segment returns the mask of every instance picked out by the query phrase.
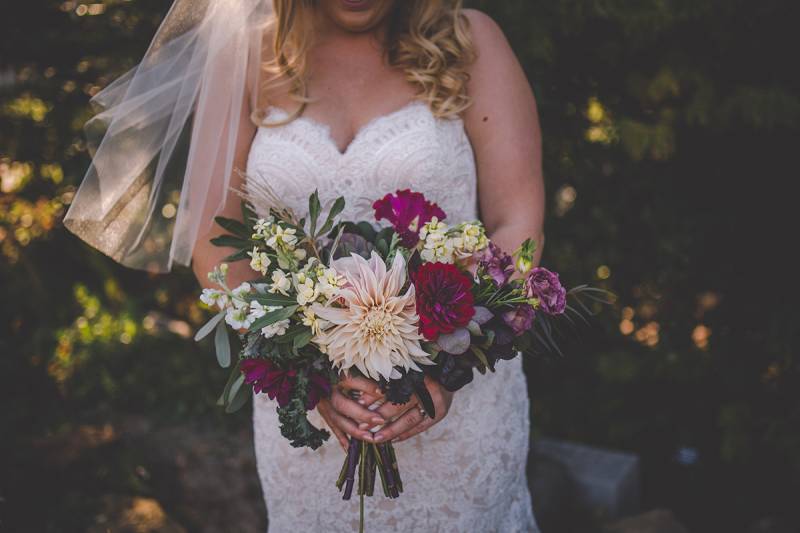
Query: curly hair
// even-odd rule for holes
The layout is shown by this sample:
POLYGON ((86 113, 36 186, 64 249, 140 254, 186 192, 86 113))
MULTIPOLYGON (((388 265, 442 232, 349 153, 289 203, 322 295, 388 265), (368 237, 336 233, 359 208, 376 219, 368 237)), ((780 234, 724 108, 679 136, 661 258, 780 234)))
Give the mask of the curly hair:
MULTIPOLYGON (((469 29, 469 23, 463 11, 462 0, 399 0, 389 15, 389 23, 384 50, 389 64, 404 71, 406 80, 418 89, 416 99, 426 102, 435 116, 444 118, 456 116, 470 106, 471 100, 467 93, 468 69, 476 56, 469 29)), ((290 97, 302 105, 280 125, 300 116, 309 102, 306 84, 307 54, 313 43, 313 12, 316 0, 274 0, 274 16, 269 33, 272 38, 271 59, 263 64, 263 70, 268 74, 263 89, 288 82, 290 97)), ((263 120, 263 109, 253 114, 256 122, 263 120)))

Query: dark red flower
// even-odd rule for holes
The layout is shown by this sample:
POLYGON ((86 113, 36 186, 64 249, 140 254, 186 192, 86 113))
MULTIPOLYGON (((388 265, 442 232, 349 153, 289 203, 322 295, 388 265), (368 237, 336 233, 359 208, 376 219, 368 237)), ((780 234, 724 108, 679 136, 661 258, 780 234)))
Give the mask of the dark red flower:
POLYGON ((373 204, 376 220, 387 219, 401 238, 404 247, 413 248, 419 242, 419 230, 434 217, 442 220, 446 219, 446 214, 437 204, 427 201, 423 194, 407 190, 399 190, 394 194, 388 194, 373 204))
POLYGON ((276 399, 280 407, 285 407, 289 402, 292 388, 295 382, 296 371, 292 370, 282 370, 269 361, 264 359, 244 359, 241 363, 240 368, 245 377, 245 383, 252 385, 255 393, 260 393, 265 392, 270 399, 276 399))
POLYGON ((309 377, 307 396, 306 409, 310 411, 316 407, 320 400, 329 396, 331 392, 331 387, 330 383, 326 378, 319 374, 312 373, 309 377))
POLYGON ((456 329, 467 325, 475 313, 473 296, 471 292, 472 279, 452 264, 436 263, 424 263, 414 274, 413 280, 415 287, 417 312, 420 318, 420 331, 425 338, 431 340, 436 340, 441 333, 451 333, 456 329))

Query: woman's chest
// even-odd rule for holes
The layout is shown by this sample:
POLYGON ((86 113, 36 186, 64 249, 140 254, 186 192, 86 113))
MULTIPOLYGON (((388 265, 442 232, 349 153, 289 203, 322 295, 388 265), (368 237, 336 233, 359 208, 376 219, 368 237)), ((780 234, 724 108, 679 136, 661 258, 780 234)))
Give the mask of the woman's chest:
MULTIPOLYGON (((300 118, 281 126, 260 128, 253 142, 248 160, 246 190, 257 212, 266 213, 276 198, 301 215, 306 211, 309 194, 318 189, 323 204, 343 195, 348 202, 343 217, 354 220, 372 218, 372 202, 388 193, 403 189, 411 189, 423 193, 443 208, 452 222, 476 218, 476 171, 473 151, 460 120, 435 119, 425 103, 413 102, 396 111, 373 120, 357 131, 349 145, 342 151, 333 139, 327 125, 305 118, 300 118)), ((272 107, 267 122, 283 119, 287 113, 272 107)))

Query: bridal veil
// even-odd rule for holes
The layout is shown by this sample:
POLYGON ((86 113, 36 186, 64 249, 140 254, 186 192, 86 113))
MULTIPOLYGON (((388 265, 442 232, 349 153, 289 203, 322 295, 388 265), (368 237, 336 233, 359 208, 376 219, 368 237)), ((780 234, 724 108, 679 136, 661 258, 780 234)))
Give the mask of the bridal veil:
POLYGON ((225 201, 231 176, 243 98, 256 98, 263 33, 271 12, 271 0, 175 0, 140 64, 98 93, 91 101, 100 111, 85 127, 92 161, 64 219, 65 226, 86 242, 126 266, 156 272, 168 272, 174 264, 189 265, 196 237, 206 230, 225 201))

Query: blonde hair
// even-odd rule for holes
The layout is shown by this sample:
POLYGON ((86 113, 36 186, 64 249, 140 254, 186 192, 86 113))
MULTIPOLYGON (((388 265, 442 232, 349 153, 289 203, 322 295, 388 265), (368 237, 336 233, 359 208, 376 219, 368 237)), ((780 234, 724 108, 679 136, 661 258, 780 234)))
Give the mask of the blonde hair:
MULTIPOLYGON (((384 49, 390 65, 403 69, 407 81, 419 89, 416 98, 427 103, 435 116, 444 118, 456 116, 470 106, 471 100, 467 93, 468 69, 475 57, 468 21, 462 10, 462 0, 397 0, 393 10, 389 15, 389 24, 384 49)), ((263 71, 267 74, 262 92, 277 84, 289 83, 289 97, 302 105, 280 125, 300 116, 309 101, 306 84, 307 56, 313 40, 313 11, 317 0, 274 0, 274 18, 270 32, 272 39, 271 59, 263 64, 263 71)), ((253 119, 258 123, 263 122, 264 110, 257 110, 253 119)))

